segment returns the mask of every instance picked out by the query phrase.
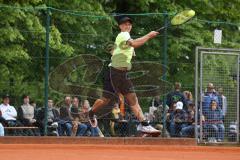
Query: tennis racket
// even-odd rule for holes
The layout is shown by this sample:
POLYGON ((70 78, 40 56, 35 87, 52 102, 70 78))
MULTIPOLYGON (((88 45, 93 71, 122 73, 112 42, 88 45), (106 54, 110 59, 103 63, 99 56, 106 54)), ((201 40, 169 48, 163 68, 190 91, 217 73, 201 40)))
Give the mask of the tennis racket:
POLYGON ((192 19, 195 15, 195 11, 193 10, 185 10, 183 11, 178 13, 171 19, 172 20, 168 22, 167 25, 160 28, 156 30, 156 32, 160 32, 162 30, 171 26, 177 26, 185 23, 192 19))

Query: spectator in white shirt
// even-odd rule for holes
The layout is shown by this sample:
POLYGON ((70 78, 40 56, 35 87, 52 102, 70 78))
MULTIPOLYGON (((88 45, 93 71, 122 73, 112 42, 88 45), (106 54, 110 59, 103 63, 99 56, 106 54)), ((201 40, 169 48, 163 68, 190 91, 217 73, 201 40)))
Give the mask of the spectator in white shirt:
MULTIPOLYGON (((19 126, 21 126, 21 124, 16 120, 17 116, 17 112, 15 108, 13 106, 9 105, 10 99, 9 100, 9 95, 5 95, 2 97, 3 103, 0 105, 1 117, 0 119, 4 122, 4 126, 14 127, 19 126)), ((23 135, 23 131, 21 130, 12 130, 12 133, 11 134, 20 136, 23 135)))
POLYGON ((16 109, 12 106, 9 105, 10 99, 9 100, 9 95, 4 95, 2 98, 3 102, 0 106, 0 110, 2 114, 2 118, 3 118, 7 121, 16 121, 17 113, 16 109))
POLYGON ((4 128, 2 124, 0 122, 0 136, 4 136, 4 128))

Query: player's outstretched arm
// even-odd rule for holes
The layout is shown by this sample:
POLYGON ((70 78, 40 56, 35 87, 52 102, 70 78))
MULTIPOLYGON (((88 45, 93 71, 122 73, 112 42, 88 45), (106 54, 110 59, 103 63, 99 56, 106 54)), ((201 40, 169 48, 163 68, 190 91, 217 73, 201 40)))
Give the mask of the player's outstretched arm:
POLYGON ((155 37, 159 34, 159 32, 153 31, 150 32, 144 36, 136 39, 132 39, 127 42, 129 45, 135 48, 137 48, 141 46, 146 42, 151 39, 155 37))

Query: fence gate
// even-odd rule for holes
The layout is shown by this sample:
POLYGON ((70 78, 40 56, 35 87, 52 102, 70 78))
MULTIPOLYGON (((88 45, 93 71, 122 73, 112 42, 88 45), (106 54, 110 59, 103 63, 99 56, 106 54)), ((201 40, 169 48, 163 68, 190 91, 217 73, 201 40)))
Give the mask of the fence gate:
POLYGON ((196 47, 195 82, 195 94, 196 114, 195 119, 198 125, 196 125, 195 130, 197 140, 201 143, 230 143, 239 142, 239 75, 239 60, 240 50, 230 49, 222 49, 208 48, 196 47))

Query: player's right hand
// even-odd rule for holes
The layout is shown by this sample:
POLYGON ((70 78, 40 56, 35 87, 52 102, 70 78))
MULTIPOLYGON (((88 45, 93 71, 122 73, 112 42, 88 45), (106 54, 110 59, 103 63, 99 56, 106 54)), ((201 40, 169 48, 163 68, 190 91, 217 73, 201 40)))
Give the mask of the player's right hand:
POLYGON ((157 36, 159 33, 160 32, 152 31, 148 33, 149 38, 153 38, 157 36))

